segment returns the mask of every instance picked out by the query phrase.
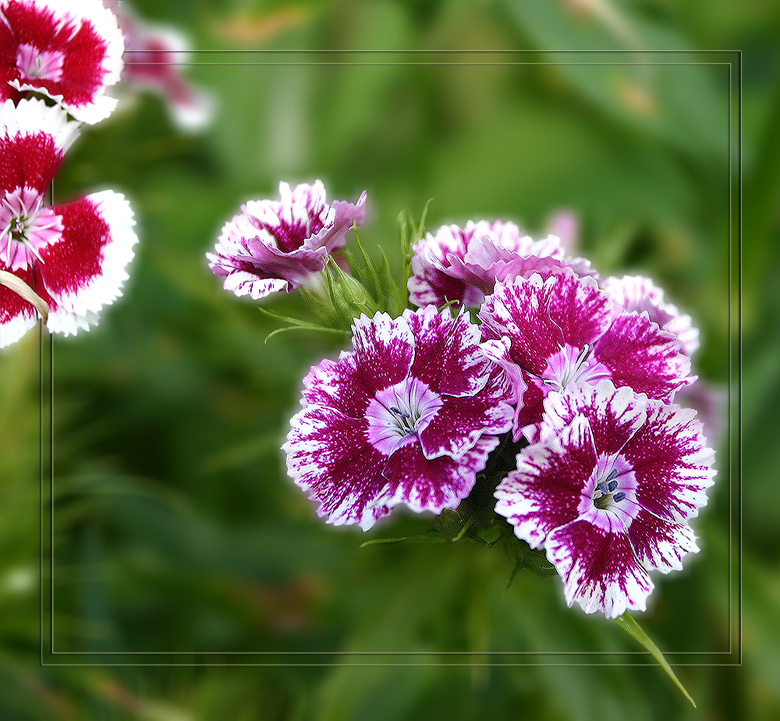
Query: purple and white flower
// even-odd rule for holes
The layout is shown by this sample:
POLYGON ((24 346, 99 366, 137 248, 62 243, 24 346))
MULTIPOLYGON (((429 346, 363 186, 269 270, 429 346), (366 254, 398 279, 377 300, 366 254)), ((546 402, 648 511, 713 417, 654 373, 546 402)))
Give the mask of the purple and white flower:
POLYGON ((288 474, 319 504, 317 512, 334 524, 359 524, 365 531, 395 506, 403 504, 417 512, 454 508, 468 495, 489 454, 498 444, 497 435, 510 429, 513 411, 505 401, 506 387, 502 372, 481 353, 479 330, 464 313, 452 318, 449 308, 440 313, 432 305, 394 319, 383 313, 357 319, 353 326, 353 351, 344 351, 336 362, 325 360, 313 367, 304 381, 302 409, 292 420, 286 445, 288 474))
POLYGON ((669 402, 679 388, 689 382, 690 360, 680 349, 680 342, 671 334, 662 330, 643 313, 623 312, 598 285, 592 277, 579 277, 569 270, 565 270, 544 280, 538 273, 528 278, 517 278, 507 285, 498 283, 494 293, 487 297, 479 313, 485 342, 482 347, 506 372, 514 391, 516 405, 515 440, 524 432, 529 440, 534 440, 534 427, 541 419, 543 399, 552 391, 562 391, 571 385, 587 384, 594 385, 603 379, 610 379, 618 387, 627 386, 652 398, 669 402))
MULTIPOLYGON (((43 100, 21 100, 18 105, 7 99, 0 107, 0 270, 16 275, 48 305, 48 329, 68 336, 97 322, 97 313, 120 295, 137 238, 133 230, 134 218, 128 203, 121 194, 111 191, 98 192, 71 203, 50 207, 45 206, 44 197, 66 150, 77 136, 80 124, 69 121, 62 108, 47 106, 43 100)), ((37 322, 35 306, 7 287, 0 285, 0 348, 15 341, 37 322)))
POLYGON ((256 301, 275 291, 290 291, 308 281, 311 277, 324 269, 327 257, 344 246, 347 232, 353 223, 359 225, 364 221, 366 192, 362 194, 357 204, 335 200, 332 205, 327 205, 323 183, 318 179, 313 185, 302 184, 292 189, 285 181, 280 183, 280 200, 251 201, 241 206, 242 212, 224 226, 215 249, 216 253, 206 253, 210 267, 214 273, 225 278, 223 287, 239 296, 248 295, 256 301))
POLYGON ((91 124, 104 119, 114 110, 117 101, 105 95, 107 88, 118 81, 122 68, 123 39, 114 15, 97 0, 82 0, 76 3, 65 0, 0 0, 0 100, 10 99, 18 103, 30 91, 41 93, 58 103, 77 120, 91 124))
POLYGON ((408 282, 411 302, 421 307, 430 304, 440 306, 448 302, 457 301, 468 307, 478 307, 498 282, 503 282, 535 272, 548 276, 569 265, 579 275, 595 275, 587 260, 567 258, 560 240, 552 234, 539 242, 522 233, 516 224, 499 220, 494 222, 482 221, 476 223, 469 221, 463 229, 456 225, 442 226, 435 234, 429 233, 413 247, 412 268, 413 273, 408 282))
POLYGON ((695 535, 687 523, 706 502, 705 490, 713 483, 713 456, 693 411, 651 399, 605 380, 594 386, 580 386, 547 396, 539 443, 524 448, 517 456, 517 467, 496 487, 496 512, 508 518, 518 536, 534 548, 543 548, 563 580, 567 604, 578 603, 586 613, 602 611, 612 619, 629 610, 644 610, 653 584, 648 572, 654 569, 664 573, 682 568, 683 557, 698 550, 695 535))
POLYGON ((674 305, 664 301, 664 291, 655 285, 651 279, 639 276, 625 276, 623 277, 609 277, 603 284, 603 288, 619 305, 623 312, 647 312, 649 319, 659 325, 662 329, 675 335, 681 342, 683 352, 690 357, 699 346, 699 332, 693 325, 690 315, 682 314, 674 305))

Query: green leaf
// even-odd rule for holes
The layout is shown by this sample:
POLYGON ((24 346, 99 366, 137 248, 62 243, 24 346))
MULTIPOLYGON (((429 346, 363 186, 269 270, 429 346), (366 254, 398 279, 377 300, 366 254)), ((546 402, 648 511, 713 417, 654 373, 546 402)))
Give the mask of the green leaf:
POLYGON ((615 622, 649 651, 663 669, 694 707, 697 707, 694 701, 671 668, 661 652, 655 644, 644 631, 633 617, 627 611, 621 616, 617 618, 615 622))
POLYGON ((403 273, 403 281, 400 287, 407 288, 407 283, 412 274, 411 266, 412 250, 412 246, 422 238, 426 231, 425 222, 429 206, 433 199, 429 198, 425 205, 419 223, 415 222, 410 210, 408 208, 402 211, 397 217, 400 234, 402 256, 404 260, 403 273))
POLYGON ((403 537, 381 538, 369 540, 361 544, 360 548, 375 545, 397 543, 445 543, 448 539, 443 536, 436 530, 431 530, 422 533, 403 537))
POLYGON ((273 331, 265 338, 265 343, 276 335, 289 331, 299 329, 343 335, 350 335, 350 332, 344 329, 326 327, 306 321, 274 312, 260 306, 258 306, 258 310, 270 317, 290 324, 288 327, 280 328, 273 331))

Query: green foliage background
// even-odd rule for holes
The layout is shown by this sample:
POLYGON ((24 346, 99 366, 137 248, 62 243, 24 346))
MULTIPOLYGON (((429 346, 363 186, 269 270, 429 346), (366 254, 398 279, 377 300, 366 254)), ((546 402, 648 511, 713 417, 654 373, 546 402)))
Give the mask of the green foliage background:
MULTIPOLYGON (((338 0, 289 3, 230 0, 165 4, 137 1, 140 16, 179 26, 200 50, 371 50, 369 54, 195 54, 186 75, 211 91, 219 107, 212 127, 194 136, 176 131, 159 97, 136 94, 110 120, 84 132, 55 182, 58 200, 106 187, 126 192, 136 210, 140 242, 125 293, 91 333, 53 341, 53 496, 49 499, 46 449, 39 453, 39 352, 47 371, 48 340, 33 333, 0 355, 1 426, 0 587, 0 719, 423 719, 427 718, 654 719, 775 719, 779 717, 780 491, 776 409, 780 401, 777 264, 780 94, 776 48, 780 11, 766 2, 634 0, 622 2, 480 0, 338 0), (682 573, 659 579, 648 614, 636 616, 670 659, 699 706, 696 711, 615 624, 565 608, 557 579, 520 573, 506 590, 512 562, 497 549, 467 543, 358 547, 367 539, 426 531, 433 519, 398 513, 368 533, 325 526, 285 473, 280 449, 308 367, 341 349, 339 338, 293 331, 263 342, 278 325, 222 289, 204 260, 223 224, 249 199, 275 196, 279 180, 307 182, 322 177, 331 198, 354 199, 366 188, 371 210, 360 237, 399 264, 397 214, 406 207, 418 216, 431 197, 427 226, 497 217, 513 219, 539 234, 555 209, 572 209, 582 221, 580 249, 604 275, 634 271, 652 275, 701 328, 702 346, 695 358, 700 378, 726 395, 731 371, 730 415, 722 409, 717 483, 696 527, 703 550, 682 573), (724 64, 736 55, 646 51, 744 50, 742 155, 739 150, 737 77, 724 64), (40 650, 39 551, 53 545, 52 603, 44 561, 43 632, 61 656, 40 650), (740 217, 731 218, 735 250, 729 255, 729 171, 734 195, 743 194, 741 266, 736 246, 740 217), (382 54, 374 51, 518 50, 529 54, 382 54), (634 53, 566 55, 559 50, 620 50, 634 53), (41 515, 38 477, 43 461, 45 505, 41 515), (734 120, 729 157, 729 87, 734 120)), ((273 311, 301 313, 299 297, 269 300, 273 311)), ((48 433, 44 382, 44 437, 48 433)))

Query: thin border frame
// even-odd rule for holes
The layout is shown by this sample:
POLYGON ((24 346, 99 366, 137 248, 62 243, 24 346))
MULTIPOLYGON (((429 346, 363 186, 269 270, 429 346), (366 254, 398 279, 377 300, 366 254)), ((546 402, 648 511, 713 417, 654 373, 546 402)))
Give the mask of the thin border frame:
MULTIPOLYGON (((506 55, 541 55, 582 54, 643 56, 656 54, 709 55, 736 55, 737 73, 734 77, 734 62, 560 62, 554 61, 450 62, 365 62, 343 61, 225 62, 125 63, 131 65, 234 66, 387 65, 427 66, 436 65, 544 65, 549 66, 713 65, 728 66, 728 329, 728 518, 729 534, 728 557, 728 627, 729 648, 725 651, 670 651, 664 653, 671 667, 742 666, 742 495, 741 474, 742 440, 741 432, 742 342, 741 332, 742 284, 742 50, 736 50, 443 50, 195 50, 182 52, 195 55, 240 54, 267 56, 278 55, 506 55), (678 656, 734 656, 734 588, 732 547, 735 520, 737 525, 736 662, 686 663, 668 660, 678 656), (736 225, 737 235, 737 292, 734 296, 734 156, 733 91, 735 79, 737 90, 736 147, 737 169, 736 225), (734 319, 733 306, 737 304, 736 370, 734 366, 734 319), (735 516, 733 474, 738 475, 736 487, 739 503, 735 516), (736 374, 738 402, 734 405, 733 384, 736 374)), ((473 657, 542 656, 608 657, 651 656, 647 651, 602 652, 564 651, 454 651, 429 653, 393 651, 54 651, 54 564, 52 543, 54 522, 53 497, 53 344, 50 336, 45 339, 39 323, 40 405, 39 433, 40 443, 40 557, 39 562, 40 666, 97 667, 111 666, 128 667, 209 666, 264 667, 295 666, 307 667, 342 666, 368 667, 427 666, 479 667, 566 666, 657 666, 653 659, 645 663, 608 662, 600 663, 500 663, 454 662, 349 663, 339 662, 337 657, 473 657), (93 658, 122 656, 225 657, 248 656, 333 658, 332 662, 260 663, 204 662, 160 663, 66 663, 45 661, 46 652, 51 657, 89 656, 93 658), (44 642, 44 546, 44 434, 49 442, 48 470, 49 474, 49 635, 50 647, 46 650, 44 642), (48 434, 44 422, 44 345, 48 345, 48 434)), ((142 51, 125 51, 127 56, 142 51)))

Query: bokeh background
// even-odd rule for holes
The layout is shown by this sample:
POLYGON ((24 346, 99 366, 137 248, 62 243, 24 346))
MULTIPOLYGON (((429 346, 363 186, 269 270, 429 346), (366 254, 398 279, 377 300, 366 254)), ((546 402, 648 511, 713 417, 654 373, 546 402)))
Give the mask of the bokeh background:
MULTIPOLYGON (((47 381, 49 340, 33 332, 0 355, 0 479, 0 719, 371 719, 483 718, 598 719, 777 719, 780 715, 779 423, 778 250, 780 80, 776 48, 780 10, 769 2, 590 1, 338 0, 293 3, 242 1, 160 3, 138 0, 131 5, 141 19, 174 25, 200 50, 303 52, 192 54, 182 72, 214 99, 214 121, 195 134, 178 130, 162 97, 127 87, 118 113, 83 134, 54 183, 57 200, 107 187, 127 193, 137 214, 140 242, 125 293, 91 333, 52 341, 53 385, 47 381), (308 367, 343 347, 338 337, 292 332, 265 339, 279 325, 222 289, 204 260, 222 226, 245 200, 276 196, 278 181, 307 182, 322 177, 333 200, 369 193, 370 214, 360 236, 372 253, 380 246, 399 264, 397 215, 406 208, 418 217, 430 197, 427 225, 502 217, 544 234, 559 210, 576 221, 578 249, 605 275, 635 271, 651 275, 700 326, 702 346, 694 358, 705 392, 699 399, 718 453, 718 480, 696 527, 703 548, 682 573, 659 579, 649 612, 638 619, 666 653, 699 705, 694 711, 662 673, 615 624, 565 608, 557 581, 520 572, 507 590, 512 561, 499 549, 473 544, 359 546, 366 540, 426 531, 433 518, 397 513, 368 533, 325 526, 285 473, 280 449, 308 367), (378 53, 377 51, 521 50, 530 54, 378 53), (43 561, 43 601, 38 594, 40 545, 54 554, 43 561), (620 54, 564 52, 612 49, 620 54), (365 50, 360 55, 313 50, 365 50)), ((267 302, 276 312, 307 313, 292 295, 267 302)))

